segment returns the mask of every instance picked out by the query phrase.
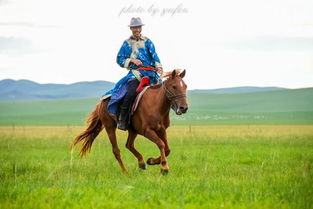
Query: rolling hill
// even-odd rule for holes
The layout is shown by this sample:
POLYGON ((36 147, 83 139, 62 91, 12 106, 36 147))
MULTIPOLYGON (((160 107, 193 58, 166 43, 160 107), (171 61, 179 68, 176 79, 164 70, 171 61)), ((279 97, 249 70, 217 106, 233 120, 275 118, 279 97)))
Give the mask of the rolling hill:
POLYGON ((17 101, 54 99, 59 99, 82 98, 99 97, 114 86, 114 83, 106 81, 81 82, 70 84, 40 84, 32 81, 26 80, 18 80, 6 79, 0 81, 0 101, 17 101))
POLYGON ((230 112, 282 112, 305 111, 313 111, 313 88, 305 88, 301 89, 293 89, 273 91, 261 92, 246 93, 238 94, 217 94, 199 93, 189 94, 189 100, 193 108, 199 110, 221 111, 230 112))
MULTIPOLYGON (((6 79, 0 81, 0 101, 23 101, 55 99, 65 99, 82 98, 86 98, 99 97, 114 86, 114 83, 106 81, 81 82, 70 84, 41 84, 28 80, 18 80, 6 79)), ((248 86, 244 87, 223 88, 219 89, 210 89, 190 90, 189 93, 203 93, 226 94, 236 94, 247 93, 260 92, 271 91, 284 90, 284 88, 274 87, 259 87, 248 86)))
POLYGON ((225 88, 213 89, 199 89, 191 90, 188 92, 193 93, 206 93, 223 94, 225 93, 230 94, 234 94, 249 93, 258 92, 271 91, 284 90, 287 88, 275 87, 261 87, 247 86, 244 86, 240 87, 225 88))
MULTIPOLYGON (((172 113, 172 124, 313 124, 313 88, 304 88, 306 89, 283 90, 260 92, 233 94, 192 93, 188 93, 189 108, 188 113, 182 116, 177 116, 172 113)), ((0 125, 84 125, 87 114, 92 111, 95 105, 100 100, 97 98, 86 98, 84 99, 61 99, 37 101, 22 101, 0 102, 0 125)))

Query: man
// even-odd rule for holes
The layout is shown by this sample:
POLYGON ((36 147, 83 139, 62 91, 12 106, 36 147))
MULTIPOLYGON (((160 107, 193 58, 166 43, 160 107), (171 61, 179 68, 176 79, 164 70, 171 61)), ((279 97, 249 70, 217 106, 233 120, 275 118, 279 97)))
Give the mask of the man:
POLYGON ((120 112, 118 120, 118 128, 125 131, 128 127, 128 116, 130 107, 135 99, 136 93, 136 89, 140 82, 141 78, 145 77, 149 77, 151 84, 155 84, 161 81, 159 75, 163 73, 162 64, 161 66, 160 60, 155 50, 154 45, 150 39, 141 35, 142 27, 144 25, 139 17, 135 18, 132 18, 129 27, 133 34, 126 40, 125 40, 117 55, 117 62, 120 66, 129 70, 129 73, 116 84, 114 88, 104 95, 111 95, 110 101, 108 105, 108 112, 112 114, 117 115, 118 111, 118 106, 120 103, 120 112))

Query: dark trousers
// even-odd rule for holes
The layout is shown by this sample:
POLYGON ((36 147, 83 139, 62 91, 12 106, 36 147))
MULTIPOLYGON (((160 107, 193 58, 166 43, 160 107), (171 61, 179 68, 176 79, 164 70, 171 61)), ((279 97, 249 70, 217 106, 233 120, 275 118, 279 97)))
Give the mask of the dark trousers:
POLYGON ((136 90, 140 83, 136 78, 135 80, 133 80, 129 82, 128 81, 127 88, 127 92, 125 96, 124 97, 123 101, 121 105, 121 109, 129 109, 133 102, 137 94, 136 90))

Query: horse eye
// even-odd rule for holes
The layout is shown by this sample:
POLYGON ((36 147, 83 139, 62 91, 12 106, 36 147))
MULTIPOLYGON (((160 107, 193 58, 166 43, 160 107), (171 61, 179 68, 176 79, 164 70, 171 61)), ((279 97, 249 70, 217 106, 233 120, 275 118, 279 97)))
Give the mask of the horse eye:
POLYGON ((176 89, 176 86, 173 86, 173 89, 176 89))

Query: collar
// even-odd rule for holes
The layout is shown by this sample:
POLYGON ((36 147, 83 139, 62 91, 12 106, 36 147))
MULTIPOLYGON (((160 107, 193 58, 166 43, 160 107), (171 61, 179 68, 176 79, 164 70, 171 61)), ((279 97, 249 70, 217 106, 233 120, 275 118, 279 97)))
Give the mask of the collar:
POLYGON ((138 38, 140 39, 135 38, 132 34, 130 37, 130 39, 138 41, 140 40, 144 40, 143 36, 142 35, 138 38))

